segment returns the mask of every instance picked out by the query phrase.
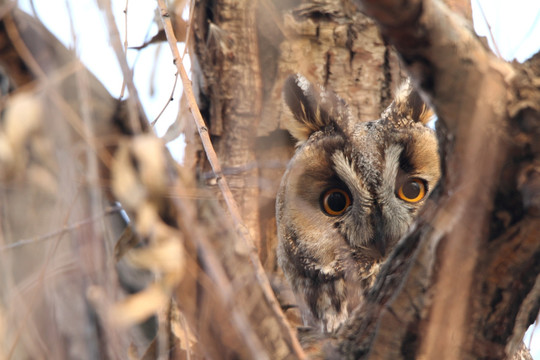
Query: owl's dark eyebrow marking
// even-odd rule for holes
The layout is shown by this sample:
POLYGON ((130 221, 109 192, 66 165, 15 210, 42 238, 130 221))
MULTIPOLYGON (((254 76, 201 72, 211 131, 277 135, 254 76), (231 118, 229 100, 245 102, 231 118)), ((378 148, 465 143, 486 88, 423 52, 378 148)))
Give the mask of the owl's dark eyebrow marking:
POLYGON ((399 162, 399 166, 404 172, 409 173, 413 173, 416 169, 416 168, 411 160, 412 160, 412 155, 410 151, 409 146, 406 144, 400 144, 403 148, 403 149, 400 155, 399 162))

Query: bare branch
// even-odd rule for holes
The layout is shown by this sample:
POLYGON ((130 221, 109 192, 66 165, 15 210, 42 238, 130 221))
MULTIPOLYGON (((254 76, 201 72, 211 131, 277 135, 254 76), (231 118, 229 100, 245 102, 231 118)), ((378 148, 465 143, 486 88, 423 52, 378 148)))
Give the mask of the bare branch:
POLYGON ((171 90, 171 93, 166 103, 160 112, 156 117, 151 123, 152 126, 156 126, 155 125, 161 116, 165 111, 169 104, 173 101, 173 97, 174 93, 175 92, 179 74, 178 75, 178 71, 175 75, 175 78, 173 86, 171 90))
POLYGON ((125 82, 129 91, 130 95, 127 101, 128 105, 129 120, 132 128, 136 133, 142 131, 146 132, 149 128, 149 123, 144 112, 142 105, 139 98, 137 89, 134 84, 133 79, 133 73, 127 62, 126 55, 123 49, 122 44, 116 23, 112 12, 110 0, 97 0, 98 5, 105 15, 106 23, 107 23, 112 46, 121 68, 125 82), (138 120, 142 118, 142 122, 138 120))
MULTIPOLYGON (((123 11, 124 13, 124 28, 125 36, 123 46, 124 44, 124 54, 127 54, 128 46, 128 0, 126 0, 125 7, 123 11)), ((122 85, 121 92, 119 97, 121 100, 124 96, 125 89, 126 87, 126 81, 124 80, 122 85)))

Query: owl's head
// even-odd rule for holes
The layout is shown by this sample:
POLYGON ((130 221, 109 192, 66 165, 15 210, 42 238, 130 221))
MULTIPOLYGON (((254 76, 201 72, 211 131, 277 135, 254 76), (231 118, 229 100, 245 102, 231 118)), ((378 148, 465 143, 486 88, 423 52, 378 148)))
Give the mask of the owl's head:
POLYGON ((300 75, 287 79, 284 88, 284 99, 292 114, 289 130, 298 141, 297 149, 282 180, 276 203, 279 242, 278 249, 278 261, 298 297, 307 324, 313 319, 326 331, 335 331, 361 299, 362 291, 370 287, 378 271, 379 264, 408 229, 440 177, 438 147, 434 132, 424 125, 432 115, 408 82, 399 90, 394 101, 383 113, 380 120, 362 123, 352 117, 344 101, 332 92, 315 87, 300 75))
POLYGON ((360 122, 352 117, 344 101, 332 92, 315 87, 303 77, 298 75, 289 78, 284 85, 284 98, 293 116, 288 129, 298 141, 297 150, 284 176, 278 196, 277 207, 280 239, 294 242, 295 247, 304 249, 306 257, 313 257, 328 265, 334 262, 336 254, 345 246, 362 257, 378 259, 385 255, 406 231, 440 177, 440 171, 437 142, 434 132, 425 125, 432 115, 417 93, 407 81, 398 92, 394 101, 383 113, 381 119, 369 122, 360 122))

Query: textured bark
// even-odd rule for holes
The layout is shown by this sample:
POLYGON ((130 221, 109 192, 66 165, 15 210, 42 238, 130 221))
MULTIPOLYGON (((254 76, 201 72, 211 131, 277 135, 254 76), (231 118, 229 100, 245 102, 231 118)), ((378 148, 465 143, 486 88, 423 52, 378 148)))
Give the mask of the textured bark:
MULTIPOLYGON (((258 199, 259 190, 257 184, 258 174, 255 151, 255 135, 261 110, 261 84, 255 21, 255 2, 238 0, 231 1, 195 1, 193 20, 194 45, 197 62, 201 69, 201 97, 208 106, 202 106, 202 111, 206 116, 210 134, 215 148, 230 186, 241 209, 243 218, 257 247, 260 246, 258 199)), ((204 157, 200 157, 199 166, 205 174, 209 166, 205 164, 204 157)), ((208 184, 215 183, 209 172, 206 180, 208 184)))
MULTIPOLYGON (((333 90, 341 96, 350 104, 353 115, 364 121, 377 119, 381 112, 391 99, 392 92, 400 81, 398 64, 391 61, 390 48, 386 46, 373 22, 358 11, 350 1, 322 1, 303 3, 280 15, 283 40, 280 45, 280 56, 277 60, 275 76, 272 77, 273 83, 265 84, 271 89, 267 94, 263 115, 263 120, 259 129, 259 134, 265 134, 277 128, 283 128, 284 114, 271 109, 281 109, 281 89, 286 76, 299 72, 313 82, 333 90)), ((261 37, 265 36, 266 30, 260 29, 261 37)))

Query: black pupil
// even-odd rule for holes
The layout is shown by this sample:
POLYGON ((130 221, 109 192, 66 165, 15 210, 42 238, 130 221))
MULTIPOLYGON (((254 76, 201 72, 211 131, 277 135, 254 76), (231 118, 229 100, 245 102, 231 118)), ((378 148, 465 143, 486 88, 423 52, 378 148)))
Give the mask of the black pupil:
POLYGON ((402 189, 403 195, 409 199, 414 199, 418 197, 421 191, 421 188, 419 183, 415 181, 411 181, 405 184, 404 184, 402 189))
POLYGON ((330 209, 335 212, 338 212, 343 211, 347 204, 347 200, 346 197, 343 193, 339 192, 336 191, 328 195, 327 200, 327 204, 330 209))

